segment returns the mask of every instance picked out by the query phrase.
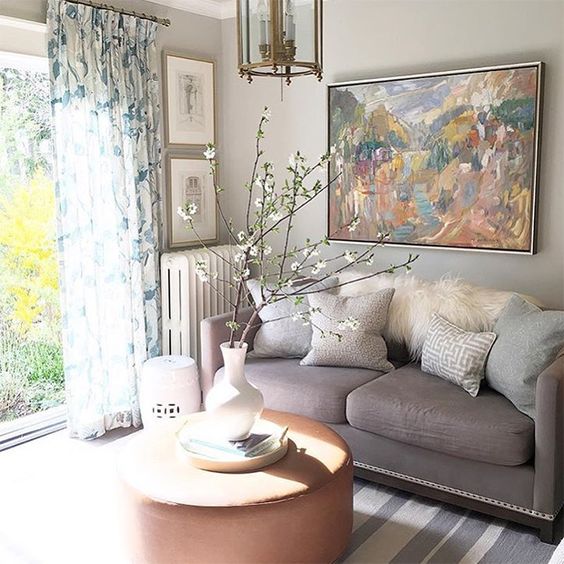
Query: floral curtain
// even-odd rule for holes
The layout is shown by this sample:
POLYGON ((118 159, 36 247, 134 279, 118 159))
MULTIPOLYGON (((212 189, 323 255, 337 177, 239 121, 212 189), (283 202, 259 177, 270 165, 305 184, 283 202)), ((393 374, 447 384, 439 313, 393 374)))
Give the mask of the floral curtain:
POLYGON ((158 181, 160 158, 158 84, 155 40, 156 24, 147 20, 60 0, 49 0, 48 14, 49 56, 56 156, 60 263, 63 321, 63 340, 69 428, 73 437, 94 438, 113 428, 140 424, 137 383, 141 365, 146 358, 159 354, 158 238, 161 217, 158 181))

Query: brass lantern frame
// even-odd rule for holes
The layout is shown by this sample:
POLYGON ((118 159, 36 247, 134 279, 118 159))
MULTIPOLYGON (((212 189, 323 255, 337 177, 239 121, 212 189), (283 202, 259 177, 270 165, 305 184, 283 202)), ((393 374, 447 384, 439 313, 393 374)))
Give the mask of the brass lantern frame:
MULTIPOLYGON (((322 80, 323 48, 323 0, 313 0, 314 8, 314 61, 295 60, 296 48, 294 42, 286 41, 282 44, 283 14, 282 8, 284 0, 267 0, 270 10, 271 17, 269 23, 270 40, 269 49, 261 50, 262 58, 261 62, 244 62, 244 56, 245 52, 243 42, 250 42, 250 17, 249 0, 237 0, 238 67, 241 78, 246 78, 250 84, 254 77, 265 77, 285 78, 288 85, 294 77, 313 75, 320 81, 322 80), (242 32, 242 3, 246 3, 247 13, 247 33, 245 38, 242 32)), ((249 44, 247 44, 247 55, 251 52, 249 44)))

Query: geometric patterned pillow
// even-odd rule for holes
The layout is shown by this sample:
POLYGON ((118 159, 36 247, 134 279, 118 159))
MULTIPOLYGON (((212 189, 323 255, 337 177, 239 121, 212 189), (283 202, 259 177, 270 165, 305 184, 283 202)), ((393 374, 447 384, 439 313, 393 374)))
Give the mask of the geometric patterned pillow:
POLYGON ((460 386, 475 398, 479 392, 480 383, 484 376, 484 371, 487 357, 496 338, 496 334, 492 332, 483 332, 477 333, 465 331, 446 320, 437 314, 433 314, 432 320, 424 342, 421 362, 423 371, 435 375, 460 386))

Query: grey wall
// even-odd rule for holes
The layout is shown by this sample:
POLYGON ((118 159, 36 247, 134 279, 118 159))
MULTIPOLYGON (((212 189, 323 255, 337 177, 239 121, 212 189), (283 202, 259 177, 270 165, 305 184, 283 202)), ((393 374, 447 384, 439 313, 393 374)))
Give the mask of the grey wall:
MULTIPOLYGON (((251 85, 238 78, 236 71, 236 29, 234 19, 222 22, 224 80, 221 91, 227 103, 222 112, 222 175, 228 184, 229 204, 236 218, 241 219, 244 205, 240 187, 248 176, 251 163, 253 134, 262 106, 269 105, 274 113, 265 147, 280 170, 285 166, 287 155, 298 148, 315 159, 326 147, 326 84, 339 81, 541 60, 546 63, 545 108, 540 184, 539 231, 538 254, 532 257, 475 252, 421 249, 414 271, 423 277, 436 278, 448 272, 458 274, 474 283, 529 293, 541 299, 547 306, 564 308, 564 156, 564 2, 544 0, 414 0, 328 0, 325 4, 325 83, 319 84, 311 77, 297 79, 284 93, 284 102, 280 102, 280 82, 273 79, 258 79, 251 85)), ((296 240, 324 236, 326 227, 326 206, 323 198, 311 206, 299 221, 294 234, 296 240)), ((386 265, 404 259, 408 250, 389 247, 378 251, 378 263, 386 265)))
MULTIPOLYGON (((219 20, 190 13, 185 11, 169 8, 142 0, 115 0, 110 4, 171 19, 171 27, 160 26, 157 38, 157 48, 159 55, 159 65, 162 65, 161 51, 165 50, 194 57, 214 60, 217 62, 216 75, 219 82, 223 73, 222 63, 220 59, 221 49, 221 26, 219 20)), ((0 15, 4 15, 41 22, 45 22, 47 0, 0 0, 0 15)), ((166 157, 169 153, 190 155, 195 152, 182 150, 168 151, 163 143, 163 173, 161 186, 165 185, 165 165, 166 157)), ((216 103, 219 111, 223 100, 222 91, 218 87, 216 103)), ((164 120, 161 121, 164 129, 164 120)), ((220 133, 218 127, 218 138, 220 133)))
MULTIPOLYGON (((530 293, 550 306, 564 308, 564 176, 562 150, 564 146, 564 37, 564 0, 338 0, 325 1, 325 79, 321 84, 310 77, 297 79, 291 87, 284 89, 284 101, 280 102, 280 82, 272 79, 257 79, 251 86, 237 76, 235 20, 219 21, 139 0, 115 0, 114 4, 171 18, 173 26, 159 30, 159 48, 217 60, 219 126, 218 137, 222 181, 226 188, 226 202, 237 223, 243 219, 245 201, 242 186, 250 172, 256 123, 264 105, 272 107, 273 116, 265 146, 279 173, 283 172, 288 154, 299 148, 314 159, 326 149, 326 84, 337 81, 539 60, 546 62, 545 101, 538 223, 539 237, 538 254, 532 257, 442 250, 419 250, 421 256, 414 269, 421 277, 436 278, 450 271, 478 284, 530 293)), ((323 196, 307 210, 297 224, 294 235, 296 241, 325 235, 325 202, 323 196)), ((45 17, 45 0, 0 0, 0 14, 42 21, 45 17)), ((384 265, 403 260, 408 250, 387 247, 378 251, 378 263, 384 265)))

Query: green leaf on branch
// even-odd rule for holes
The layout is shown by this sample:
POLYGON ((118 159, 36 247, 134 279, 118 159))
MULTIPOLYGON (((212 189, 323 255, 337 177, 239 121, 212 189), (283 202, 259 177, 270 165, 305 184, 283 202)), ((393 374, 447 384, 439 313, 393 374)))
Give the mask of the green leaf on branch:
POLYGON ((235 331, 234 332, 240 329, 241 326, 238 322, 234 321, 229 321, 225 324, 231 331, 235 331))

